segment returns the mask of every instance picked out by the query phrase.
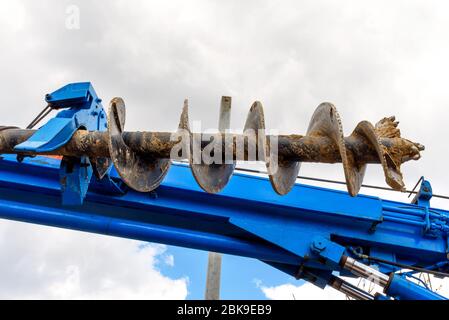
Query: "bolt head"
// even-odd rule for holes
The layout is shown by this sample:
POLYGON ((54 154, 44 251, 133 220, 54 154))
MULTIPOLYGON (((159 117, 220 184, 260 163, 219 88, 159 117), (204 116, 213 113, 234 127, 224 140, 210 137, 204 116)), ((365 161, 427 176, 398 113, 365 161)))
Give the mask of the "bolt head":
POLYGON ((313 247, 317 250, 319 251, 323 251, 326 247, 323 241, 319 240, 315 240, 313 243, 313 247))

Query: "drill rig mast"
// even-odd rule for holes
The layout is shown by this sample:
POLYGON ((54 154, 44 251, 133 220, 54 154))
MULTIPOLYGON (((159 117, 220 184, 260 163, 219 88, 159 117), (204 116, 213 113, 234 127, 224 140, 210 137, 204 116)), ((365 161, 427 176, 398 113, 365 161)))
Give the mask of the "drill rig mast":
POLYGON ((107 116, 90 82, 68 85, 46 96, 49 110, 62 110, 38 130, 4 127, 0 128, 0 154, 4 155, 0 163, 0 217, 9 219, 175 245, 256 258, 284 272, 323 287, 327 285, 358 299, 439 299, 443 297, 410 280, 410 273, 399 273, 404 266, 446 277, 448 253, 449 212, 429 207, 432 192, 429 181, 424 180, 413 204, 400 203, 362 195, 358 195, 368 163, 378 163, 382 166, 387 184, 395 190, 404 191, 404 184, 400 166, 406 161, 419 159, 423 146, 402 137, 393 117, 381 119, 375 126, 366 121, 360 122, 349 137, 344 137, 340 118, 335 107, 329 103, 322 103, 312 116, 306 135, 266 135, 262 105, 257 101, 250 109, 242 134, 229 134, 231 98, 222 97, 218 133, 206 136, 190 131, 187 100, 184 104, 177 132, 124 132, 125 104, 121 98, 113 98, 107 116), (301 162, 342 163, 348 192, 296 184, 301 162), (253 160, 266 162, 269 180, 233 172, 239 160, 253 160), (363 277, 380 285, 385 291, 374 296, 355 287, 337 275, 363 277), (190 165, 171 162, 177 160, 188 159, 190 165), (57 155, 62 159, 47 158, 40 155, 57 155))

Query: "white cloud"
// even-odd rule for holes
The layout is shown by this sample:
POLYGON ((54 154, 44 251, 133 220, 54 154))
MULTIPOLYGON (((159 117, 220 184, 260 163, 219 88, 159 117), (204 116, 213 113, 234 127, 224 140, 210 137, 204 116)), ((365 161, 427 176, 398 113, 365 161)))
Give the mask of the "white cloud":
POLYGON ((269 287, 261 286, 260 288, 267 298, 273 300, 336 300, 340 300, 345 299, 345 295, 331 288, 322 289, 310 283, 307 282, 299 286, 296 286, 292 284, 283 284, 276 286, 269 287))
POLYGON ((165 252, 166 248, 162 245, 144 245, 137 241, 71 231, 61 229, 35 226, 28 224, 0 220, 0 299, 14 299, 18 298, 33 299, 186 299, 188 278, 172 279, 162 274, 158 267, 159 262, 175 263, 165 252))
MULTIPOLYGON (((447 278, 438 278, 432 275, 420 274, 416 274, 414 275, 420 279, 421 279, 420 285, 423 285, 422 282, 425 282, 430 289, 443 296, 449 298, 449 279, 447 278)), ((417 282, 419 282, 413 279, 412 280, 412 281, 417 282)))
POLYGON ((164 259, 165 264, 171 267, 175 266, 174 265, 174 256, 172 255, 166 255, 165 254, 164 259))
POLYGON ((24 4, 18 1, 0 1, 1 8, 0 13, 0 26, 3 30, 7 30, 9 34, 10 33, 14 33, 24 28, 26 19, 26 10, 24 4))

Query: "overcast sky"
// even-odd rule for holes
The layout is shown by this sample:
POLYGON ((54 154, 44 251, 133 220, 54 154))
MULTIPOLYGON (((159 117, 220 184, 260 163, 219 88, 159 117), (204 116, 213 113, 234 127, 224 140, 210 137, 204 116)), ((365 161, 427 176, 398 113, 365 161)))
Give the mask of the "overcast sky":
MULTIPOLYGON (((449 72, 449 6, 446 1, 246 1, 180 1, 116 0, 72 1, 44 0, 36 1, 0 0, 0 60, 1 124, 25 126, 44 105, 43 95, 69 82, 91 81, 106 105, 115 96, 123 97, 127 105, 127 130, 171 130, 176 128, 184 98, 190 98, 190 120, 201 120, 204 128, 216 127, 220 97, 227 94, 233 97, 232 128, 241 129, 253 100, 260 100, 264 106, 267 127, 286 133, 304 134, 313 111, 323 101, 334 102, 341 116, 345 133, 349 135, 359 121, 368 120, 374 123, 385 116, 397 115, 403 137, 426 145, 421 160, 404 164, 403 171, 406 184, 410 189, 422 174, 430 179, 435 193, 449 194, 447 163, 449 159, 449 133, 447 76, 449 72), (79 28, 73 28, 71 17, 74 8, 80 12, 79 28)), ((187 298, 189 290, 189 274, 167 277, 159 265, 176 266, 176 258, 163 246, 138 246, 138 242, 0 221, 0 297, 138 297, 187 298), (116 251, 122 252, 129 265, 129 274, 122 274, 116 251), (157 285, 147 287, 139 277, 157 285), (24 275, 23 281, 14 281, 24 275)), ((300 174, 329 178, 343 179, 342 165, 304 164, 300 174)), ((262 290, 267 298, 281 297, 286 291, 289 298, 292 284, 279 283, 272 286, 254 285, 254 290, 262 290)), ((365 183, 385 185, 382 171, 379 166, 370 165, 365 179, 365 183)), ((362 189, 362 192, 409 202, 405 195, 375 192, 362 189)), ((448 208, 448 203, 434 199, 433 206, 448 208)), ((307 287, 297 287, 297 298, 307 287)))

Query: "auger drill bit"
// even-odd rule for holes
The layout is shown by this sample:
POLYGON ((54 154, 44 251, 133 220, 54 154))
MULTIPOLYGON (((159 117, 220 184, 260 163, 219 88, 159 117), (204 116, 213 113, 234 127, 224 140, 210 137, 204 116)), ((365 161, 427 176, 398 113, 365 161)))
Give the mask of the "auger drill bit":
MULTIPOLYGON (((216 193, 223 189, 229 181, 235 168, 236 161, 256 160, 265 162, 272 186, 278 194, 283 195, 290 191, 297 178, 301 162, 342 163, 349 194, 354 197, 359 192, 368 163, 380 163, 384 172, 386 183, 396 190, 405 190, 400 165, 406 161, 419 159, 424 146, 401 137, 400 131, 394 117, 384 118, 374 125, 367 121, 360 122, 348 137, 344 137, 340 117, 335 107, 330 103, 323 103, 318 106, 311 119, 306 135, 266 135, 263 108, 261 102, 255 102, 250 109, 242 135, 226 133, 230 123, 231 97, 222 97, 219 122, 219 132, 204 139, 202 133, 191 133, 189 124, 187 100, 185 101, 177 132, 124 132, 125 104, 121 98, 115 98, 110 102, 107 132, 78 130, 65 145, 55 150, 41 153, 65 156, 88 156, 94 164, 96 159, 110 158, 117 171, 125 183, 133 189, 142 192, 152 191, 159 186, 169 169, 171 160, 187 159, 196 181, 205 192, 216 193), (206 153, 225 160, 224 162, 206 162, 203 157, 206 153), (256 158, 251 154, 256 149, 256 158)), ((9 127, 0 127, 0 153, 29 154, 13 150, 15 146, 27 140, 36 131, 9 127)))

